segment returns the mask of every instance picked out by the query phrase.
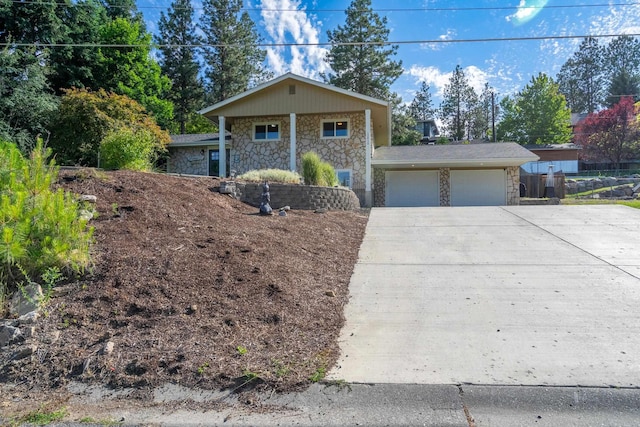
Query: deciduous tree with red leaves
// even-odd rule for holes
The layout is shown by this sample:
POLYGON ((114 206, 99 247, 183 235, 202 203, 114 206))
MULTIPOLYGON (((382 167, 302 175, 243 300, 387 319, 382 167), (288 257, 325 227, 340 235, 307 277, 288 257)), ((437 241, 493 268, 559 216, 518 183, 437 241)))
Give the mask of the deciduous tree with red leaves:
POLYGON ((638 115, 640 111, 640 102, 634 105, 632 97, 623 97, 618 103, 607 109, 588 115, 576 128, 575 141, 581 148, 580 156, 582 160, 589 160, 601 162, 606 161, 613 163, 615 169, 619 169, 620 163, 638 156, 640 147, 640 125, 638 121, 638 115))

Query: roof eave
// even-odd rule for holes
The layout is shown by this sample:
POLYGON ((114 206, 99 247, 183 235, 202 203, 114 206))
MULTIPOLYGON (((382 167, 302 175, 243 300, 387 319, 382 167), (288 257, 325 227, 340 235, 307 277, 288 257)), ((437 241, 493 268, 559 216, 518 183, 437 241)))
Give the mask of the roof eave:
POLYGON ((484 168, 507 167, 518 167, 528 162, 534 161, 539 158, 536 155, 535 157, 500 159, 475 159, 471 160, 449 159, 442 159, 429 161, 419 160, 372 160, 372 167, 420 168, 433 168, 452 167, 456 168, 479 167, 484 168))

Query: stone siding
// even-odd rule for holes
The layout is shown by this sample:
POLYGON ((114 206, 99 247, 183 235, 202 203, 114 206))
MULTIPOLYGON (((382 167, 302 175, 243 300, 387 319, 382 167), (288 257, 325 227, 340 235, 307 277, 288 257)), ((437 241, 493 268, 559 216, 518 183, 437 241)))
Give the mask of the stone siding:
POLYGON ((440 199, 440 206, 451 206, 450 175, 450 168, 439 168, 439 177, 440 199))
POLYGON ((206 147, 182 147, 180 148, 169 148, 169 159, 167 165, 167 172, 170 173, 189 174, 194 175, 208 175, 208 151, 206 147))
POLYGON ((373 191, 374 195, 373 206, 376 207, 384 207, 386 202, 386 184, 385 175, 386 169, 374 168, 373 171, 373 184, 374 186, 373 191))
POLYGON ((520 182, 519 167, 512 166, 506 168, 507 176, 507 205, 519 205, 520 201, 520 188, 519 190, 520 182))
MULTIPOLYGON (((324 209, 331 210, 355 210, 360 208, 360 203, 358 198, 354 192, 348 189, 339 187, 326 187, 286 184, 274 184, 269 185, 270 189, 271 207, 275 210, 285 206, 289 206, 293 209, 308 210, 324 209)), ((235 186, 235 195, 243 202, 256 207, 260 207, 262 192, 262 184, 254 183, 241 183, 237 182, 235 186)))
MULTIPOLYGON (((322 160, 328 162, 336 169, 347 169, 352 171, 352 189, 365 189, 365 159, 366 153, 364 124, 365 120, 364 112, 360 113, 311 115, 296 115, 296 169, 301 172, 301 158, 304 153, 311 151, 316 152, 322 160), (349 138, 321 138, 321 126, 322 120, 347 120, 349 124, 349 138)), ((232 127, 233 141, 230 145, 231 150, 230 167, 239 175, 250 170, 259 169, 275 168, 288 170, 290 155, 290 116, 267 117, 236 119, 232 127), (275 122, 280 123, 280 141, 253 141, 253 128, 255 123, 270 123, 275 122)))

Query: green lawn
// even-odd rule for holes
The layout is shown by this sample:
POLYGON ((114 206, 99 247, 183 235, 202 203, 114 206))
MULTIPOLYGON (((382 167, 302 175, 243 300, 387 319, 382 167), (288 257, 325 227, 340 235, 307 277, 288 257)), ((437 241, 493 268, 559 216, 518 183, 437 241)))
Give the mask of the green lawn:
POLYGON ((633 208, 640 209, 640 200, 619 200, 597 199, 582 199, 570 198, 561 199, 561 204, 566 205, 586 205, 609 204, 619 204, 628 206, 633 208))

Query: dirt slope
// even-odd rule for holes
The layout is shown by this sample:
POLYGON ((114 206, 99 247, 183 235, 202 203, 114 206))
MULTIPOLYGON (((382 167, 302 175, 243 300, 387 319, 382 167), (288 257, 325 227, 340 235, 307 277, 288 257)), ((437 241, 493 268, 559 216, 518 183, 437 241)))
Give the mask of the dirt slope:
POLYGON ((38 351, 29 359, 9 361, 10 351, 0 352, 0 382, 24 384, 29 387, 56 388, 71 380, 122 386, 131 385, 146 387, 172 382, 208 388, 231 387, 240 389, 259 384, 289 391, 308 384, 311 377, 319 378, 337 360, 337 339, 343 320, 343 307, 348 298, 348 284, 367 220, 364 212, 329 212, 322 215, 307 211, 290 211, 288 216, 258 216, 256 209, 217 192, 218 182, 210 178, 188 178, 120 171, 109 173, 81 170, 61 172, 60 185, 75 193, 96 195, 98 216, 91 224, 95 227, 94 266, 92 274, 62 287, 60 294, 52 299, 36 325, 33 341, 38 351))

